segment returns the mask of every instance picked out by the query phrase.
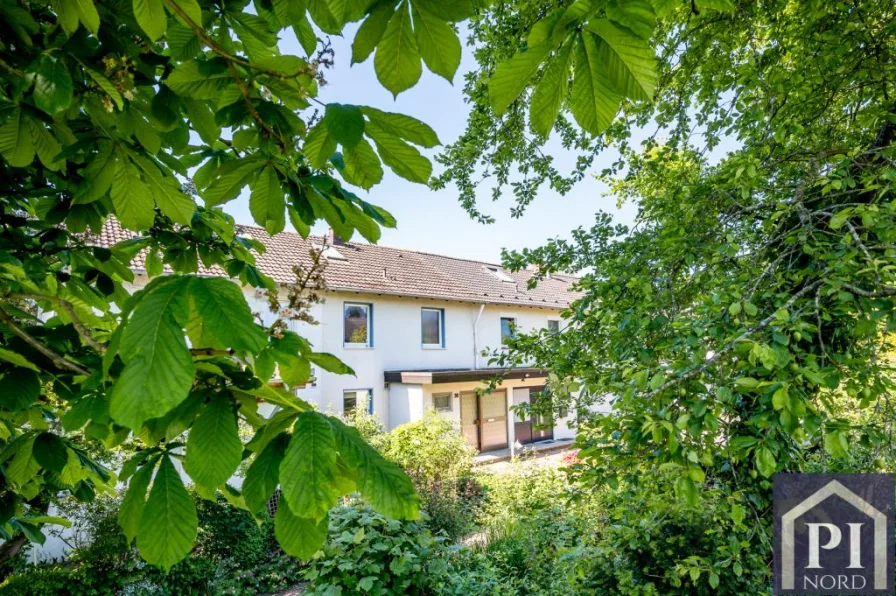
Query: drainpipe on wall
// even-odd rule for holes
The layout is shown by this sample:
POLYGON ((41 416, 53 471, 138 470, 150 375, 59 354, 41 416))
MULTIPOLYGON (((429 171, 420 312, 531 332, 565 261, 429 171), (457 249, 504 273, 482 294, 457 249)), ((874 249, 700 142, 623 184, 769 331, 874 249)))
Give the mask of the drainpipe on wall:
POLYGON ((479 311, 475 320, 473 324, 473 352, 474 356, 473 361, 473 370, 478 370, 478 353, 477 330, 479 322, 485 307, 485 304, 481 304, 479 311))

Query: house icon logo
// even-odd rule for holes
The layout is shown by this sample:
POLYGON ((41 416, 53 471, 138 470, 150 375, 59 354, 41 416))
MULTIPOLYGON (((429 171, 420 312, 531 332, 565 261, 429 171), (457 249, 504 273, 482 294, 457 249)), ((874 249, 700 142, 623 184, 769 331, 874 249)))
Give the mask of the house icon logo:
POLYGON ((774 477, 775 536, 775 594, 892 594, 894 582, 894 482, 891 474, 826 475, 804 474, 779 474, 774 477))

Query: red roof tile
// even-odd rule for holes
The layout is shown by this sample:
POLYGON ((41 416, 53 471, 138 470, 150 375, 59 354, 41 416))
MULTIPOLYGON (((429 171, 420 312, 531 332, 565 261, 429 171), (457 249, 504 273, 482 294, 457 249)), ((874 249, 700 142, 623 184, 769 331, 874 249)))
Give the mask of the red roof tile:
MULTIPOLYGON (((330 290, 431 298, 472 302, 554 308, 562 308, 581 295, 569 288, 578 279, 572 276, 554 274, 529 290, 526 283, 535 273, 531 271, 510 272, 495 264, 357 242, 346 242, 333 246, 345 259, 329 258, 323 274, 330 290), (496 272, 500 272, 513 281, 502 281, 496 272)), ((315 235, 305 239, 293 232, 283 232, 272 237, 262 228, 241 225, 236 228, 240 235, 258 240, 266 246, 266 252, 257 256, 257 268, 280 284, 295 282, 293 266, 310 263, 309 252, 322 247, 326 239, 315 235)), ((100 245, 109 246, 137 235, 124 229, 111 218, 106 223, 98 240, 100 245)), ((143 253, 133 263, 134 269, 143 269, 143 253)), ((217 267, 202 273, 214 275, 226 275, 217 267)))

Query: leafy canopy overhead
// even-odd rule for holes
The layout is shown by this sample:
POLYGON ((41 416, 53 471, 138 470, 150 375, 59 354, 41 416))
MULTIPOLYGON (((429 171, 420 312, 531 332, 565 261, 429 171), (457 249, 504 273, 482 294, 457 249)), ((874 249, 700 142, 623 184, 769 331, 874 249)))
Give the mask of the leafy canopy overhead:
MULTIPOLYGON (((275 526, 285 551, 308 558, 324 539, 328 510, 341 495, 357 491, 385 515, 416 518, 419 503, 408 477, 339 421, 319 413, 288 390, 268 384, 276 369, 290 390, 310 380, 312 365, 343 375, 353 372, 331 355, 318 352, 281 320, 268 327, 259 325, 239 285, 269 292, 276 307, 278 287, 255 266, 262 243, 243 237, 220 206, 246 193, 253 219, 273 235, 290 226, 305 236, 315 221, 324 220, 344 239, 357 233, 373 243, 396 221, 388 212, 362 199, 351 188, 371 189, 388 169, 410 181, 427 184, 433 167, 421 151, 440 144, 434 130, 414 118, 361 105, 323 104, 316 98, 331 56, 324 34, 340 34, 348 23, 361 20, 351 59, 361 62, 371 55, 380 81, 395 94, 417 84, 423 66, 452 81, 461 57, 455 25, 475 12, 470 1, 339 2, 167 0, 8 2, 0 3, 0 418, 0 559, 13 555, 26 540, 44 541, 41 524, 62 522, 42 514, 61 492, 86 500, 128 482, 118 522, 148 562, 168 568, 189 554, 196 536, 196 513, 175 460, 204 497, 213 498, 216 491, 260 517, 278 485, 283 495, 275 526), (100 246, 95 237, 112 216, 134 236, 109 248, 100 246), (93 459, 124 446, 133 453, 117 475, 93 459), (284 55, 277 42, 291 30, 304 54, 284 55), (246 458, 249 462, 242 493, 226 484, 246 458), (131 290, 138 264, 152 281, 138 291, 131 290), (258 415, 259 400, 279 407, 270 420, 258 415), (251 427, 255 436, 245 445, 239 427, 251 427), (200 276, 215 267, 232 278, 200 276)), ((299 285, 288 299, 308 304, 299 285)))
MULTIPOLYGON (((248 193, 251 216, 272 235, 290 226, 306 237, 313 223, 323 219, 344 239, 357 233, 374 243, 395 218, 351 190, 374 188, 388 170, 411 181, 428 184, 433 167, 422 151, 440 144, 433 129, 414 118, 362 105, 323 103, 316 98, 332 56, 325 34, 341 34, 348 23, 360 21, 352 46, 352 62, 371 60, 379 81, 395 95, 418 83, 423 67, 452 82, 462 57, 457 23, 503 14, 504 3, 487 6, 466 0, 300 1, 126 0, 98 3, 93 0, 7 1, 0 3, 0 292, 0 501, 0 558, 10 556, 27 540, 43 541, 40 524, 56 521, 41 515, 57 495, 67 493, 86 500, 128 482, 118 522, 148 562, 169 568, 188 554, 196 536, 196 512, 175 461, 204 498, 218 493, 261 517, 278 486, 283 494, 275 522, 277 536, 287 553, 311 556, 324 540, 327 512, 340 496, 357 491, 382 513, 398 518, 416 518, 419 504, 407 475, 367 445, 354 429, 316 411, 291 391, 268 384, 275 370, 290 390, 309 380, 312 364, 343 375, 353 372, 331 355, 318 352, 280 319, 268 328, 258 324, 239 285, 267 291, 278 313, 278 288, 254 263, 263 244, 243 236, 219 206, 248 193), (112 216, 134 236, 111 247, 99 247, 96 236, 112 216), (133 453, 117 476, 93 458, 124 446, 133 453), (277 40, 294 33, 304 55, 283 55, 277 40), (242 493, 226 484, 244 460, 249 460, 242 493), (150 283, 132 293, 135 265, 145 271, 150 283), (279 407, 269 420, 258 415, 259 400, 279 407), (250 426, 255 436, 244 445, 239 427, 250 426), (205 275, 209 270, 226 273, 233 280, 205 275)), ((507 61, 494 72, 489 103, 500 114, 523 102, 526 89, 534 88, 532 125, 543 135, 566 108, 589 131, 596 134, 610 122, 622 101, 650 100, 656 83, 655 60, 648 40, 656 18, 650 4, 614 1, 565 3, 506 35, 507 61)), ((291 304, 309 304, 300 283, 287 294, 291 304)))
MULTIPOLYGON (((896 9, 891 2, 864 0, 853 2, 769 0, 729 2, 660 3, 670 7, 651 34, 660 51, 653 102, 623 103, 619 116, 595 139, 560 118, 555 126, 568 147, 582 150, 585 164, 610 145, 620 153, 599 175, 617 201, 634 203, 638 211, 633 226, 616 225, 609 213, 599 213, 593 226, 574 230, 570 239, 504 255, 507 266, 519 268, 536 263, 542 276, 558 271, 586 271, 578 285, 585 295, 569 307, 564 333, 520 336, 498 363, 528 362, 551 368, 552 408, 580 407, 578 470, 586 481, 637 486, 645 476, 664 475, 684 504, 697 506, 705 490, 728 499, 735 522, 749 524, 757 539, 750 545, 771 560, 771 483, 775 472, 824 471, 870 471, 893 464, 893 333, 896 329, 896 148, 896 59, 896 9), (601 400, 613 403, 613 415, 592 416, 588 406, 601 400)), ((475 106, 466 134, 440 158, 450 166, 443 180, 457 180, 465 193, 470 173, 483 162, 514 183, 522 209, 545 179, 561 191, 569 183, 538 155, 543 140, 522 135, 525 102, 511 103, 503 115, 487 111, 494 101, 480 92, 487 75, 484 68, 466 87, 475 106), (518 183, 510 173, 517 167, 532 184, 518 183)), ((499 43, 507 26, 529 23, 553 3, 521 0, 506 11, 473 21, 473 38, 497 43, 479 48, 480 64, 500 63, 509 47, 499 43)), ((732 554, 721 550, 698 561, 720 575, 726 573, 732 554)), ((765 574, 755 580, 763 591, 771 582, 765 574)))

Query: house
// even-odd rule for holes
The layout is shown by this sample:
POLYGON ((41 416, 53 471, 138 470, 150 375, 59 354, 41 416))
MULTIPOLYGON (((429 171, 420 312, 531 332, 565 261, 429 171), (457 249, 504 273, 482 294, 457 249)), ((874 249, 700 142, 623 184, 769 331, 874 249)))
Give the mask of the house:
MULTIPOLYGON (((317 351, 332 353, 355 370, 355 377, 314 370, 313 380, 297 391, 298 396, 336 415, 356 407, 366 407, 389 429, 420 418, 429 407, 457 421, 466 439, 480 451, 500 450, 513 444, 574 437, 568 418, 557 419, 552 429, 516 417, 509 407, 531 400, 544 385, 546 370, 518 367, 503 376, 503 381, 493 393, 478 395, 476 390, 500 371, 489 367, 482 350, 501 349, 503 339, 518 330, 525 332, 540 329, 561 330, 561 311, 579 295, 571 289, 576 278, 554 274, 533 289, 526 288, 532 271, 510 272, 496 264, 342 240, 335 236, 303 238, 287 231, 271 237, 261 228, 239 226, 238 234, 260 241, 268 249, 256 259, 259 269, 280 284, 282 296, 295 280, 294 266, 311 266, 311 251, 322 251, 327 289, 324 302, 312 306, 310 314, 319 324, 290 320, 290 328, 309 340, 317 351)), ((250 306, 268 325, 279 316, 270 312, 265 295, 251 288, 245 290, 250 306)), ((108 246, 134 236, 111 219, 104 227, 98 243, 108 246)), ((140 257, 135 261, 136 287, 148 282, 140 257)))

